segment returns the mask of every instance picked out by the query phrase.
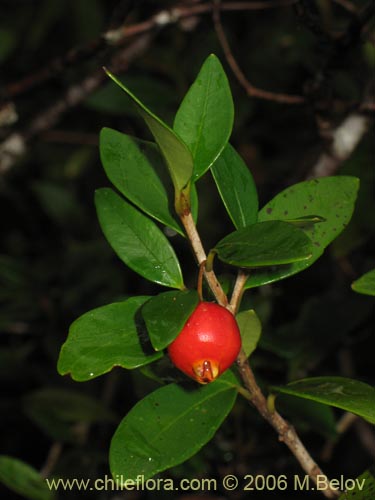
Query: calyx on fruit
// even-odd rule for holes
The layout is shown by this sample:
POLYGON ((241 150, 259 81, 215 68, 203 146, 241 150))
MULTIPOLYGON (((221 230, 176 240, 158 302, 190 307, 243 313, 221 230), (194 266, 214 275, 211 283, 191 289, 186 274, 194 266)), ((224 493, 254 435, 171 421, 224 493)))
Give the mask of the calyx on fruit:
POLYGON ((187 375, 202 384, 206 384, 214 380, 232 365, 241 349, 241 338, 239 329, 235 318, 226 308, 214 303, 200 302, 187 321, 178 336, 168 347, 168 353, 174 365, 187 375))

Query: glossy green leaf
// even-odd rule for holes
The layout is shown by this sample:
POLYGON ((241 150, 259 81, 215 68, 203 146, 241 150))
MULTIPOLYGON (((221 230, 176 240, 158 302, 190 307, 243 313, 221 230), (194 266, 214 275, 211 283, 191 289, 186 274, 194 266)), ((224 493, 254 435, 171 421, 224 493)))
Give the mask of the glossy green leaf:
POLYGON ((352 283, 352 288, 355 292, 368 295, 375 296, 375 268, 362 276, 358 279, 352 283))
POLYGON ((61 375, 70 374, 76 381, 85 381, 103 374, 109 371, 115 366, 131 369, 145 365, 161 357, 163 353, 155 353, 147 337, 144 325, 139 313, 139 308, 150 298, 145 296, 131 297, 125 301, 102 306, 86 313, 75 321, 70 328, 68 338, 62 347, 58 363, 58 370, 61 375))
POLYGON ((368 470, 355 479, 345 478, 345 484, 347 491, 341 494, 338 500, 371 500, 375 498, 375 472, 373 467, 372 470, 368 470))
POLYGON ((262 326, 260 321, 255 311, 253 310, 245 310, 247 311, 242 311, 236 315, 236 319, 241 333, 242 343, 242 347, 245 352, 248 358, 256 348, 258 342, 261 335, 262 326))
POLYGON ((198 293, 194 290, 187 290, 183 291, 171 291, 160 294, 150 299, 142 308, 142 313, 152 345, 156 351, 162 350, 170 344, 176 337, 182 329, 187 320, 199 302, 198 293))
POLYGON ((110 468, 113 476, 122 477, 124 481, 129 480, 135 481, 140 474, 146 480, 156 474, 185 461, 196 453, 211 439, 234 405, 237 392, 235 387, 237 383, 233 374, 229 371, 212 383, 203 386, 186 389, 176 384, 167 385, 151 393, 135 405, 122 421, 113 436, 110 449, 110 468))
POLYGON ((164 163, 156 144, 136 139, 109 128, 103 128, 100 134, 100 152, 102 164, 109 179, 116 188, 128 199, 147 214, 179 233, 184 234, 179 224, 172 215, 174 195, 172 189, 166 189, 169 187, 165 180, 163 173, 165 169, 164 163))
POLYGON ((124 200, 108 187, 95 191, 95 202, 100 224, 106 238, 118 256, 126 265, 145 278, 158 284, 180 289, 184 287, 180 266, 176 255, 168 240, 158 227, 148 218, 124 200))
POLYGON ((280 265, 307 259, 310 258, 312 251, 312 245, 310 240, 303 231, 286 222, 278 221, 268 221, 270 222, 257 223, 235 231, 224 238, 215 246, 214 251, 216 251, 220 260, 232 265, 240 267, 254 267, 280 265))
POLYGON ((242 228, 257 222, 258 212, 258 199, 256 187, 250 171, 240 156, 230 144, 227 145, 219 157, 211 167, 211 172, 214 178, 216 185, 228 213, 233 223, 237 229, 242 228))
POLYGON ((312 250, 312 257, 308 260, 293 263, 282 268, 261 270, 257 270, 251 274, 246 285, 249 288, 277 281, 300 272, 310 266, 321 256, 325 249, 344 229, 350 220, 353 212, 359 186, 359 181, 356 177, 344 176, 332 176, 298 183, 286 189, 280 193, 260 210, 258 217, 258 221, 280 220, 289 221, 308 216, 320 217, 325 220, 303 227, 304 232, 310 237, 313 243, 312 250))
POLYGON ((108 75, 134 102, 140 115, 144 120, 151 132, 164 157, 170 173, 176 192, 181 192, 189 183, 191 179, 193 171, 193 158, 186 144, 178 137, 174 131, 144 105, 123 83, 107 70, 106 71, 108 75))
POLYGON ((314 377, 299 380, 282 387, 278 386, 271 387, 273 391, 288 394, 315 401, 328 405, 336 407, 358 415, 370 422, 375 424, 375 388, 363 382, 343 377, 314 377))
POLYGON ((41 477, 37 470, 26 463, 22 461, 12 457, 4 455, 0 455, 0 481, 4 484, 11 490, 19 494, 24 498, 32 500, 53 500, 55 496, 54 492, 49 489, 45 479, 41 477))
POLYGON ((193 179, 196 180, 204 174, 220 154, 228 141, 232 130, 234 115, 234 107, 231 92, 228 81, 219 59, 213 53, 205 61, 196 79, 185 96, 175 116, 174 129, 189 147, 194 159, 194 172, 193 179))

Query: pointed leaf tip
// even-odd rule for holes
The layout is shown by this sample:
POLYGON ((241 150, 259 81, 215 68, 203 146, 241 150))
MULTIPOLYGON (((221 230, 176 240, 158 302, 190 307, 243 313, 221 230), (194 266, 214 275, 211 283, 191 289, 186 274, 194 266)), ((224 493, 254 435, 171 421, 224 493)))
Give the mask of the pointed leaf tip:
POLYGON ((194 159, 194 170, 193 177, 194 181, 198 179, 207 171, 223 150, 229 139, 232 130, 234 117, 234 106, 231 92, 225 72, 219 60, 215 55, 211 54, 204 62, 196 78, 184 98, 176 114, 173 127, 176 132, 188 146, 194 159))
POLYGON ((193 159, 189 149, 186 145, 172 129, 168 125, 145 106, 119 79, 108 70, 106 70, 107 75, 131 98, 137 107, 138 112, 145 122, 159 147, 167 165, 176 193, 176 200, 178 200, 180 193, 188 188, 193 172, 193 159))

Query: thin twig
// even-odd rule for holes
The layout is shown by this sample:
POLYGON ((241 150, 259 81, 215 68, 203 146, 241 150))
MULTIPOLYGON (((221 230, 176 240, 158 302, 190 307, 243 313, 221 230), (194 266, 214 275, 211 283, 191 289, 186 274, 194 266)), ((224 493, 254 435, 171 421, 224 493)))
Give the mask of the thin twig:
MULTIPOLYGON (((336 432, 340 435, 344 434, 348 430, 352 427, 355 422, 359 417, 358 416, 348 412, 345 412, 336 425, 336 432)), ((335 437, 327 440, 322 450, 321 454, 321 458, 324 462, 328 462, 331 458, 338 440, 339 438, 335 437)))
MULTIPOLYGON (((303 469, 311 478, 316 483, 319 475, 320 481, 324 480, 328 487, 321 492, 328 498, 337 498, 338 492, 330 487, 328 479, 313 459, 299 438, 294 428, 290 425, 275 411, 270 411, 267 405, 267 401, 257 383, 254 375, 251 369, 245 352, 241 349, 237 362, 244 385, 251 395, 251 402, 267 422, 278 432, 279 440, 285 443, 297 459, 303 469)), ((236 284, 236 292, 234 293, 230 304, 213 270, 204 273, 206 280, 218 303, 226 307, 230 310, 236 310, 238 307, 244 284, 245 273, 239 274, 236 284)), ((200 266, 206 259, 206 254, 191 214, 192 213, 181 215, 181 220, 191 244, 196 260, 200 266)))
POLYGON ((10 99, 22 94, 31 89, 36 87, 54 77, 67 70, 68 67, 79 63, 98 51, 105 46, 104 40, 98 39, 90 42, 85 45, 71 49, 66 54, 61 57, 55 58, 46 65, 36 72, 32 73, 19 80, 7 84, 1 91, 0 98, 5 98, 10 99))
POLYGON ((229 308, 234 315, 237 312, 244 292, 244 287, 248 278, 249 274, 243 270, 239 270, 237 276, 235 284, 233 290, 229 306, 229 308))
MULTIPOLYGON (((64 96, 35 116, 27 128, 21 132, 15 132, 8 136, 0 146, 0 173, 4 173, 10 169, 13 165, 26 151, 28 142, 40 133, 51 129, 65 112, 81 103, 89 94, 98 89, 106 77, 104 72, 101 70, 96 70, 86 77, 80 82, 69 87, 64 96)), ((150 34, 146 34, 141 37, 137 38, 133 43, 115 54, 109 64, 111 71, 118 72, 122 71, 148 47, 151 39, 150 34)))
POLYGON ((294 95, 272 92, 254 86, 247 78, 241 69, 233 54, 221 22, 220 9, 221 11, 220 2, 216 1, 214 4, 213 16, 213 20, 216 33, 223 50, 225 57, 235 76, 240 84, 249 96, 284 104, 301 104, 305 102, 305 97, 298 95, 294 95))
MULTIPOLYGON (((177 6, 162 10, 144 21, 130 25, 124 24, 117 28, 106 31, 99 37, 84 45, 69 50, 66 54, 51 61, 38 71, 28 75, 20 80, 7 84, 0 93, 0 99, 9 100, 61 74, 68 67, 79 63, 84 59, 107 47, 119 47, 133 37, 154 31, 168 25, 177 23, 185 19, 212 13, 214 7, 210 2, 188 6, 177 6)), ((272 1, 242 2, 229 2, 221 4, 220 9, 224 11, 249 11, 270 9, 295 4, 297 0, 276 0, 272 1)))
POLYGON ((374 459, 375 453, 375 434, 372 427, 369 423, 364 420, 359 418, 355 422, 354 426, 358 437, 363 447, 367 452, 372 459, 374 459))
MULTIPOLYGON (((115 30, 111 30, 102 35, 100 39, 80 48, 73 49, 61 58, 53 61, 38 73, 26 76, 23 80, 8 84, 1 95, 9 98, 25 92, 63 71, 67 65, 72 65, 103 47, 103 40, 109 46, 119 47, 132 37, 139 36, 135 41, 122 51, 120 51, 120 55, 128 53, 128 60, 134 59, 132 52, 138 53, 142 51, 139 46, 147 45, 152 33, 169 24, 175 24, 184 19, 213 12, 214 6, 210 3, 198 4, 188 6, 179 6, 161 11, 147 20, 133 25, 125 25, 115 30)), ((57 123, 63 113, 80 103, 88 95, 99 87, 105 78, 101 71, 96 70, 77 84, 71 86, 62 98, 36 115, 25 131, 16 131, 7 136, 0 146, 0 173, 7 172, 26 151, 27 142, 40 133, 50 129, 57 123)), ((227 11, 260 10, 295 4, 297 0, 275 0, 273 1, 243 2, 230 2, 221 4, 220 9, 227 11)), ((117 65, 117 72, 121 71, 121 65, 117 65)), ((128 66, 126 60, 122 67, 128 66)), ((112 59, 120 58, 115 54, 112 59)))
POLYGON ((199 266, 199 270, 197 284, 197 291, 199 298, 199 299, 202 303, 203 299, 203 276, 205 268, 205 265, 206 261, 203 261, 199 266))
POLYGON ((266 400, 259 387, 249 364, 245 353, 242 349, 237 361, 242 378, 246 387, 252 395, 252 403, 263 417, 277 432, 279 436, 279 440, 283 442, 289 448, 300 464, 303 469, 315 483, 319 480, 328 486, 322 492, 326 498, 337 498, 340 494, 335 490, 330 487, 328 478, 324 474, 321 469, 313 459, 301 441, 294 428, 284 420, 278 412, 273 412, 269 411, 266 400))
POLYGON ((40 473, 41 477, 46 478, 49 476, 55 467, 61 455, 63 448, 63 446, 61 442, 54 442, 50 448, 45 462, 43 466, 40 471, 40 473))
MULTIPOLYGON (((110 31, 103 35, 106 40, 117 44, 121 43, 125 39, 151 29, 177 23, 178 22, 189 17, 194 17, 205 14, 209 14, 213 12, 215 8, 211 2, 198 4, 187 7, 182 5, 163 10, 154 15, 150 19, 140 23, 129 26, 125 25, 110 31)), ((220 10, 227 11, 250 11, 271 9, 284 6, 289 6, 297 3, 297 0, 272 0, 274 1, 240 2, 223 2, 220 6, 220 10)))
MULTIPOLYGON (((199 266, 206 262, 207 257, 193 219, 191 213, 181 215, 181 220, 188 236, 196 259, 199 266)), ((208 284, 219 304, 225 307, 228 305, 228 299, 216 277, 214 271, 208 271, 204 268, 204 275, 208 284)))

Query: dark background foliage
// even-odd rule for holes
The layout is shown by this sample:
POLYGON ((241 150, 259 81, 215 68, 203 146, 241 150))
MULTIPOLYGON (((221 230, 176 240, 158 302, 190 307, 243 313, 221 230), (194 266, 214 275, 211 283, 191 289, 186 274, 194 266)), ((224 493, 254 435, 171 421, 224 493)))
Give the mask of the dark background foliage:
MULTIPOLYGON (((159 289, 139 278, 118 260, 100 232, 93 204, 94 189, 109 184, 101 168, 98 151, 98 134, 103 125, 146 138, 147 132, 122 93, 106 80, 100 66, 112 64, 130 88, 169 123, 208 53, 217 53, 226 69, 234 97, 236 116, 231 142, 241 154, 255 177, 262 205, 282 188, 315 175, 314 167, 325 151, 332 152, 332 136, 345 118, 358 113, 368 118, 358 146, 344 157, 335 159, 331 173, 356 175, 362 182, 353 222, 315 265, 297 276, 247 294, 244 302, 256 309, 263 322, 263 338, 251 362, 262 384, 280 384, 302 376, 325 375, 351 376, 374 385, 374 301, 354 293, 349 286, 353 280, 375 265, 374 141, 372 123, 375 58, 373 4, 365 1, 283 2, 290 5, 264 9, 223 11, 221 15, 222 25, 239 67, 255 87, 276 93, 269 99, 248 95, 227 63, 210 12, 190 16, 160 27, 155 22, 135 36, 124 39, 122 47, 107 43, 101 35, 124 25, 131 28, 176 2, 80 0, 0 1, 0 89, 2 118, 0 132, 2 144, 17 132, 25 146, 24 154, 5 160, 0 169, 0 390, 1 454, 17 457, 51 476, 94 478, 108 474, 107 456, 110 439, 120 419, 141 397, 157 386, 141 372, 118 370, 83 385, 57 375, 57 356, 72 321, 86 311, 130 295, 158 293, 159 289), (275 102, 279 93, 303 96, 304 103, 275 102), (91 94, 85 83, 89 74, 103 84, 91 94), (75 393, 91 397, 98 406, 95 410, 84 400, 71 400, 75 393), (74 102, 74 91, 83 97, 74 102)), ((194 458, 169 472, 172 477, 221 477, 225 474, 300 474, 299 466, 263 420, 245 403, 240 401, 213 441, 194 458)), ((355 477, 372 463, 375 438, 372 428, 358 419, 338 435, 330 419, 315 418, 311 409, 299 403, 288 417, 298 428, 308 448, 330 476, 355 477)), ((208 174, 197 185, 201 195, 199 228, 207 248, 232 229, 208 174)), ((195 285, 196 270, 186 244, 172 235, 190 287, 195 285)), ((85 498, 87 493, 60 491, 58 498, 85 498)), ((124 498, 157 498, 157 493, 131 492, 124 498)), ((95 499, 121 498, 112 492, 96 492, 95 499)), ((229 498, 246 498, 245 493, 215 492, 229 498)), ((185 1, 180 4, 188 10, 206 2, 185 1)), ((20 498, 1 487, 2 498, 20 498)), ((317 494, 297 493, 294 497, 319 498, 317 494)), ((272 493, 257 493, 256 498, 268 498, 272 493)), ((334 411, 337 421, 343 413, 334 411)))

